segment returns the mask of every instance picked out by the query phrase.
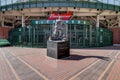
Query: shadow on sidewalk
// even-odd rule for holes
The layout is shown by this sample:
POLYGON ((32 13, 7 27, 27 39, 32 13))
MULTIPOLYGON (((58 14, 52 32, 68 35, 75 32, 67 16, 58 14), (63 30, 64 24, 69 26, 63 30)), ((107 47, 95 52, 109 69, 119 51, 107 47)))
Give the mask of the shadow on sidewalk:
POLYGON ((111 60, 110 59, 109 57, 99 56, 88 56, 76 55, 70 55, 69 57, 61 59, 64 60, 80 60, 88 58, 95 58, 107 61, 111 60))
POLYGON ((98 47, 86 48, 70 48, 73 49, 81 49, 94 50, 120 50, 120 46, 110 46, 108 47, 98 47))

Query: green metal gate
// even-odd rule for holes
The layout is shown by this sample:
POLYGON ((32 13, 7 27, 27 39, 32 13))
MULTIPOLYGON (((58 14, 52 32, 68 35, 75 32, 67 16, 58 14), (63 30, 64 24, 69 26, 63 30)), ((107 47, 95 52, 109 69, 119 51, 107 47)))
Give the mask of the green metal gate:
POLYGON ((73 24, 69 26, 69 39, 71 44, 69 45, 72 47, 84 47, 89 46, 90 42, 89 43, 90 37, 90 33, 89 35, 90 31, 90 26, 88 25, 73 25, 73 24))
MULTIPOLYGON (((70 47, 72 48, 89 47, 94 47, 107 46, 111 46, 112 44, 112 32, 110 30, 103 28, 99 28, 98 32, 99 34, 98 38, 99 38, 97 42, 96 36, 97 30, 91 26, 89 22, 74 20, 69 20, 71 21, 66 21, 67 24, 68 22, 68 38, 70 39, 68 39, 70 43, 70 47)), ((52 31, 52 25, 54 22, 55 21, 42 20, 40 21, 33 21, 31 22, 31 26, 29 26, 17 28, 12 29, 9 33, 9 41, 10 41, 12 45, 20 46, 33 47, 45 47, 48 45, 46 44, 49 37, 52 31)))

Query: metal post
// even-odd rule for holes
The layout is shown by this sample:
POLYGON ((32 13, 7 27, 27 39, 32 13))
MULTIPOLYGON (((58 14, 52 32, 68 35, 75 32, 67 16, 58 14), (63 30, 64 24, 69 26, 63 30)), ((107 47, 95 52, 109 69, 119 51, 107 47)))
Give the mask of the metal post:
POLYGON ((22 16, 22 27, 25 27, 25 18, 23 13, 22 16))
POLYGON ((38 32, 39 34, 38 29, 38 24, 36 24, 36 26, 37 38, 36 37, 37 41, 37 48, 39 46, 38 42, 39 36, 38 32))
POLYGON ((69 32, 70 30, 69 36, 70 34, 69 38, 70 36, 69 40, 70 38, 70 48, 72 44, 71 39, 71 24, 69 24, 70 29, 69 32))
POLYGON ((22 39, 21 37, 22 41, 22 45, 24 45, 25 39, 25 17, 23 13, 22 16, 22 35, 21 33, 22 39))
POLYGON ((66 25, 66 38, 68 41, 68 25, 66 25))
POLYGON ((36 44, 36 39, 35 34, 36 36, 35 32, 36 34, 35 26, 33 29, 33 43, 36 44))
POLYGON ((97 18, 96 27, 99 28, 99 15, 97 15, 97 18))
POLYGON ((89 38, 90 36, 89 40, 90 38, 89 45, 92 46, 92 26, 91 24, 89 28, 90 29, 89 38))
POLYGON ((14 22, 13 20, 12 26, 14 29, 15 25, 14 22))
POLYGON ((29 36, 28 43, 30 44, 31 39, 30 35, 31 37, 31 26, 29 26, 28 30, 29 36))
POLYGON ((84 27, 83 30, 83 47, 87 46, 85 45, 86 43, 86 39, 85 41, 86 33, 85 35, 86 30, 86 26, 84 22, 83 27, 84 27))
POLYGON ((5 19, 2 15, 2 25, 1 23, 2 27, 5 27, 4 22, 5 19))
POLYGON ((111 23, 107 22, 107 28, 110 28, 110 24, 111 23))
POLYGON ((100 28, 99 23, 99 17, 100 19, 99 15, 97 15, 96 28, 96 45, 99 46, 99 26, 100 28))
POLYGON ((118 16, 118 27, 120 27, 120 16, 118 16))

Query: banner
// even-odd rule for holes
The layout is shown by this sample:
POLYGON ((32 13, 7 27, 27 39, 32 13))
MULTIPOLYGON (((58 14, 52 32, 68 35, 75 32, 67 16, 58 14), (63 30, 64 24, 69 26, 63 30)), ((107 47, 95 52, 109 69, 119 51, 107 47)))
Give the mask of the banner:
POLYGON ((62 18, 62 20, 69 20, 70 18, 73 14, 73 12, 69 12, 61 14, 60 14, 53 12, 49 15, 48 20, 55 20, 59 18, 60 15, 62 18))

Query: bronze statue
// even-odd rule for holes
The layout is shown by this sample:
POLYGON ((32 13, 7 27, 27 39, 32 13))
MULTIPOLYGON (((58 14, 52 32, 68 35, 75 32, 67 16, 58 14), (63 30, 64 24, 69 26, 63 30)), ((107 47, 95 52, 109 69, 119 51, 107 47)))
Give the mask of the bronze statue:
POLYGON ((59 40, 66 41, 67 39, 67 32, 68 28, 67 30, 68 27, 66 23, 61 19, 62 17, 61 16, 57 19, 56 19, 54 24, 53 25, 52 30, 52 34, 49 39, 50 40, 56 41, 59 40))

